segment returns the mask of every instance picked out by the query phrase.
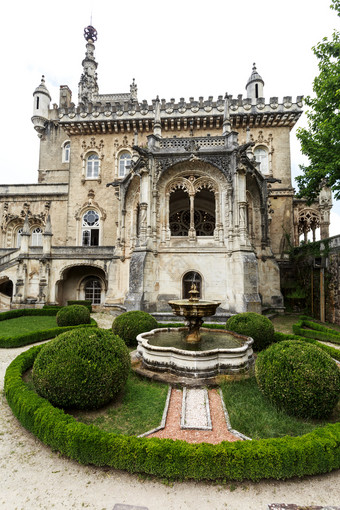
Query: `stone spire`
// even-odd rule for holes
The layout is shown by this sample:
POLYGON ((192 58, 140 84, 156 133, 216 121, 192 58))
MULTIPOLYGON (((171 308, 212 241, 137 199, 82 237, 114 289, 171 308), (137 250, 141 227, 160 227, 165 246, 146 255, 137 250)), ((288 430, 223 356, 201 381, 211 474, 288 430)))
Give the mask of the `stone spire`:
POLYGON ((160 103, 159 96, 157 96, 155 103, 155 114, 154 125, 153 134, 156 136, 161 137, 161 122, 160 107, 160 103))
POLYGON ((227 92, 225 95, 224 111, 223 124, 223 135, 225 135, 231 131, 231 127, 229 109, 229 97, 227 92))
POLYGON ((80 79, 79 86, 78 101, 86 103, 92 100, 94 94, 98 94, 97 74, 96 70, 98 65, 94 57, 94 52, 95 48, 94 43, 97 39, 97 30, 92 26, 90 25, 84 29, 84 37, 87 42, 86 47, 86 51, 85 58, 82 62, 83 72, 80 79))
POLYGON ((264 82, 262 78, 257 71, 256 66, 254 62, 251 76, 250 76, 246 85, 247 97, 250 98, 257 98, 264 97, 263 94, 263 90, 264 82))

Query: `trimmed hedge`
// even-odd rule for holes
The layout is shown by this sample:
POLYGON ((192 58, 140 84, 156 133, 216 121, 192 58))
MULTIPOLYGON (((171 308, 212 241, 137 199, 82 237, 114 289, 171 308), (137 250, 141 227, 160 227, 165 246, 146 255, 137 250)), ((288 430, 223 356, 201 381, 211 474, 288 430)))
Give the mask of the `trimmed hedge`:
POLYGON ((220 480, 234 480, 287 479, 295 476, 316 475, 340 468, 340 424, 331 424, 300 437, 288 437, 249 441, 223 442, 216 445, 204 443, 196 444, 157 438, 139 438, 109 433, 92 426, 77 422, 73 417, 54 407, 46 400, 28 388, 22 379, 22 374, 32 366, 41 346, 36 346, 18 356, 7 369, 5 379, 5 392, 7 400, 14 414, 25 428, 31 432, 45 444, 80 463, 126 470, 131 473, 143 473, 169 479, 220 480))
POLYGON ((268 317, 252 312, 245 312, 233 316, 228 319, 226 323, 226 329, 233 332, 253 338, 254 342, 252 347, 254 351, 260 351, 266 348, 273 342, 274 332, 274 328, 273 324, 268 317))
POLYGON ((311 344, 315 345, 322 350, 326 352, 334 359, 340 361, 340 350, 330 346, 321 343, 314 339, 304 337, 296 335, 290 334, 284 334, 279 332, 275 332, 274 337, 274 343, 281 342, 287 340, 302 341, 311 344))
POLYGON ((81 305, 87 307, 89 310, 91 314, 92 312, 92 304, 91 300, 68 300, 67 303, 68 306, 77 305, 81 305))
POLYGON ((132 347, 137 346, 137 342, 136 337, 140 334, 157 328, 158 324, 155 318, 151 315, 145 312, 141 311, 130 311, 122 314, 115 318, 112 325, 112 329, 113 333, 119 336, 124 340, 127 345, 132 347))
POLYGON ((38 355, 33 366, 33 384, 38 394, 47 399, 54 405, 64 408, 89 409, 97 409, 113 400, 124 387, 128 376, 131 364, 129 352, 123 340, 110 331, 91 328, 78 328, 71 331, 64 333, 45 345, 38 355))
POLYGON ((70 305, 59 310, 56 316, 57 323, 59 327, 68 326, 73 326, 83 324, 89 324, 91 321, 90 316, 90 312, 88 308, 82 305, 70 305))
POLYGON ((39 342, 53 338, 67 331, 69 331, 75 328, 84 327, 96 327, 97 325, 95 320, 91 319, 91 323, 86 325, 74 326, 58 327, 46 330, 42 330, 15 336, 16 337, 0 337, 0 348, 13 348, 31 344, 39 342))
POLYGON ((299 341, 289 340, 272 345, 258 355, 255 366, 255 374, 258 385, 263 394, 277 407, 285 410, 288 414, 304 418, 323 419, 329 416, 338 402, 340 391, 340 372, 335 362, 331 357, 316 346, 299 341))
POLYGON ((307 337, 337 344, 340 344, 340 333, 332 329, 326 327, 322 325, 302 318, 299 322, 293 325, 293 330, 294 334, 295 334, 307 337))
POLYGON ((0 313, 0 321, 6 320, 23 316, 54 316, 57 314, 58 310, 59 309, 50 308, 46 309, 16 309, 0 313))

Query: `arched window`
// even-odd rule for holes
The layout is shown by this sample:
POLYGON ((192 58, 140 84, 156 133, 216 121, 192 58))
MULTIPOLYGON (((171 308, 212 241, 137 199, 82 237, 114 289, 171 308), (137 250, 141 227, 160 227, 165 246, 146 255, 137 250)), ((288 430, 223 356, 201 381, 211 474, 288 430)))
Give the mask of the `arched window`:
POLYGON ((190 211, 190 201, 188 193, 180 188, 170 194, 169 215, 169 223, 172 236, 188 236, 190 227, 194 230, 196 236, 213 236, 215 228, 215 195, 211 190, 203 189, 199 190, 195 195, 193 200, 194 206, 193 218, 190 211))
POLYGON ((86 178, 89 179, 94 179, 98 178, 99 174, 99 158, 97 154, 93 154, 89 155, 86 161, 86 178))
POLYGON ((21 244, 22 237, 21 235, 23 231, 22 227, 21 229, 20 227, 17 231, 16 236, 16 247, 19 248, 20 248, 21 244))
POLYGON ((200 299, 202 296, 202 288, 201 290, 202 284, 202 279, 198 272, 192 271, 186 273, 183 277, 182 284, 182 293, 183 299, 189 299, 190 297, 189 291, 191 290, 193 284, 194 286, 195 284, 197 291, 200 293, 196 296, 200 299))
POLYGON ((124 152, 120 154, 118 161, 118 177, 123 177, 129 172, 131 165, 131 154, 128 152, 124 152))
POLYGON ((255 159, 259 164, 260 162, 259 169, 262 174, 268 174, 269 172, 268 152, 265 148, 261 147, 257 147, 254 151, 254 155, 255 159))
POLYGON ((89 210, 83 215, 82 224, 82 246, 99 246, 99 216, 97 212, 93 210, 89 210))
POLYGON ((95 277, 91 278, 89 278, 85 285, 84 290, 85 288, 85 300, 88 300, 92 302, 92 304, 100 304, 101 302, 101 283, 99 279, 95 277))
POLYGON ((40 227, 36 227, 32 232, 31 237, 31 246, 42 246, 42 231, 40 227))
POLYGON ((69 163, 70 161, 70 142, 65 142, 63 146, 63 150, 62 161, 65 163, 69 163))

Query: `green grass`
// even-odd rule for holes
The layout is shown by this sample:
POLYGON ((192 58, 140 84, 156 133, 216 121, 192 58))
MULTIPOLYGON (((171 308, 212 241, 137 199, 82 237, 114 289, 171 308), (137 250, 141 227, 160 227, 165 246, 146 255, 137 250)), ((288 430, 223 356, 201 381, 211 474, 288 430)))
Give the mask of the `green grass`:
MULTIPOLYGON (((67 411, 78 420, 86 424, 92 424, 106 431, 119 434, 132 435, 139 435, 160 425, 165 405, 168 389, 167 385, 140 378, 131 371, 124 390, 115 402, 95 411, 67 411)), ((31 375, 27 374, 24 379, 30 389, 34 389, 33 384, 31 379, 31 375)))
POLYGON ((123 393, 116 402, 98 411, 84 412, 76 412, 71 414, 78 420, 88 424, 93 424, 106 431, 120 434, 131 435, 139 435, 160 425, 164 409, 168 389, 167 385, 140 378, 131 371, 123 393))
POLYGON ((225 383, 221 385, 225 404, 229 414, 232 427, 242 433, 254 439, 270 438, 288 436, 299 436, 310 432, 316 428, 325 425, 326 423, 340 421, 340 401, 329 420, 325 421, 320 421, 304 420, 289 416, 285 412, 278 410, 263 396, 258 387, 255 378, 253 378, 225 383))
POLYGON ((9 338, 23 334, 41 330, 51 329, 57 327, 56 318, 55 316, 24 316, 15 318, 3 321, 1 321, 0 326, 0 337, 7 337, 9 338))

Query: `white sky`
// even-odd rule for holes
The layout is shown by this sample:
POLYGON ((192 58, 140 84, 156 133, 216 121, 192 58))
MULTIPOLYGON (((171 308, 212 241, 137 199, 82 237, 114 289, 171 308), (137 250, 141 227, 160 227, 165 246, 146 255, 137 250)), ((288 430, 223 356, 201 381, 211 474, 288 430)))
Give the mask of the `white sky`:
MULTIPOLYGON (((264 94, 267 99, 272 96, 292 96, 312 94, 312 81, 318 73, 317 62, 311 48, 338 27, 338 16, 329 8, 330 0, 256 0, 212 0, 205 2, 194 0, 157 1, 153 0, 59 0, 55 3, 48 0, 19 0, 6 3, 2 9, 3 73, 0 83, 2 102, 2 132, 3 152, 0 165, 0 183, 37 183, 39 141, 31 122, 33 102, 32 94, 44 73, 53 103, 59 103, 59 85, 68 85, 73 93, 73 101, 77 103, 78 84, 82 70, 81 63, 85 55, 84 27, 92 23, 98 32, 95 55, 98 63, 99 93, 128 92, 133 76, 138 84, 138 99, 151 101, 158 95, 162 98, 216 97, 227 92, 235 97, 239 94, 245 94, 245 87, 254 61, 265 83, 264 94)), ((306 162, 300 152, 294 129, 291 138, 293 176, 299 172, 299 164, 306 162)), ((340 234, 340 201, 334 203, 330 235, 340 234)), ((297 125, 302 127, 305 123, 304 115, 297 125)))

